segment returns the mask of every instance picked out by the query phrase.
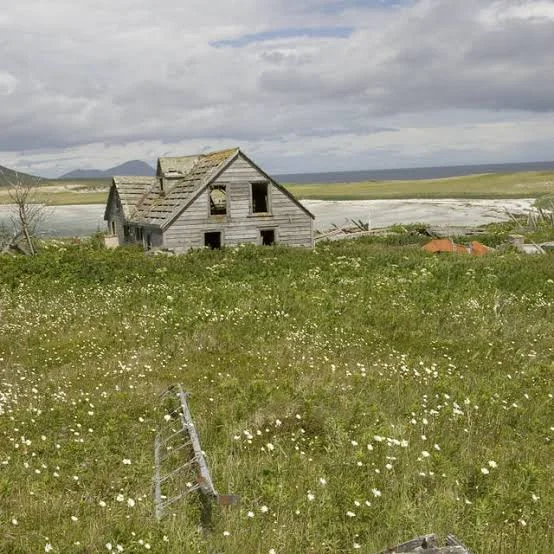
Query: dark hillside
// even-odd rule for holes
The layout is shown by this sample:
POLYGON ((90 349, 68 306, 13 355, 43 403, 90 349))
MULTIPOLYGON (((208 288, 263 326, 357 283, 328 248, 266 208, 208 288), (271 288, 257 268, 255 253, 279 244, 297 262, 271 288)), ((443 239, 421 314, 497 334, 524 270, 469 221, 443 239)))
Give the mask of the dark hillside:
POLYGON ((39 177, 20 172, 16 172, 16 171, 0 165, 0 188, 9 186, 12 181, 16 180, 16 175, 25 182, 32 182, 37 183, 42 179, 39 177))

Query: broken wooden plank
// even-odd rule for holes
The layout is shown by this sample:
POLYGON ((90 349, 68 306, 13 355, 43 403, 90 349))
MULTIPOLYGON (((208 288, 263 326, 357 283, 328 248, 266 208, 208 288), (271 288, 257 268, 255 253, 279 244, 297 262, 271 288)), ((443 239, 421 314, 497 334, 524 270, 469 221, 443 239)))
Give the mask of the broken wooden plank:
POLYGON ((467 547, 460 542, 454 535, 448 534, 445 547, 438 544, 438 539, 435 534, 431 534, 418 537, 406 542, 387 549, 377 554, 420 554, 424 552, 427 554, 471 554, 467 547))
POLYGON ((408 552, 403 553, 405 554, 458 554, 467 554, 467 550, 460 546, 447 546, 443 547, 421 548, 408 552))
POLYGON ((458 538, 451 534, 450 533, 447 537, 446 541, 446 545, 451 546, 459 546, 463 548, 467 554, 471 554, 469 550, 458 538))
POLYGON ((433 534, 418 537, 411 540, 386 549, 377 554, 394 554, 410 553, 417 549, 426 549, 437 545, 437 537, 433 534))

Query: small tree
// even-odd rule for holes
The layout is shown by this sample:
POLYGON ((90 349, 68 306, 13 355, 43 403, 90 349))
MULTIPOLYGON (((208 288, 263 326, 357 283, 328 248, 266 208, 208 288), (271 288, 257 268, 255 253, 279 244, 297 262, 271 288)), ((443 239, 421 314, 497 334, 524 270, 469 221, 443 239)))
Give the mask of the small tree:
POLYGON ((12 204, 14 205, 15 215, 11 218, 14 229, 14 237, 22 237, 27 245, 29 254, 33 255, 37 252, 34 241, 37 235, 38 230, 46 215, 45 206, 37 201, 36 194, 36 190, 40 182, 40 178, 24 178, 17 172, 9 175, 2 171, 2 175, 8 184, 8 194, 12 204))

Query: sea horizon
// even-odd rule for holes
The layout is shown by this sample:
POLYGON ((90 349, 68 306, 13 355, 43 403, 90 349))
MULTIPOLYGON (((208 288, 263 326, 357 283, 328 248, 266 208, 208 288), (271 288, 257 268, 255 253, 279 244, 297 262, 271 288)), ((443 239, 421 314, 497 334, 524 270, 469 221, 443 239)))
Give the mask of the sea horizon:
POLYGON ((491 173, 510 173, 530 171, 554 171, 554 161, 546 161, 542 162, 527 162, 442 166, 436 166, 409 168, 321 172, 274 174, 277 181, 288 184, 310 184, 349 183, 369 181, 419 180, 458 177, 476 174, 491 173))

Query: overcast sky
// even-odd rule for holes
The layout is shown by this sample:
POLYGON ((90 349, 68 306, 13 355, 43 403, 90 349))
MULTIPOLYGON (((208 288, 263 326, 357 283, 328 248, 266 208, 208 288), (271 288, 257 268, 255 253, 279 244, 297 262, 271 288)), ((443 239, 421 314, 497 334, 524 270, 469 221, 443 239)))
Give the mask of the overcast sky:
POLYGON ((45 176, 55 176, 76 168, 106 168, 134 158, 152 163, 159 155, 183 155, 238 145, 266 169, 276 173, 545 160, 554 160, 554 0, 209 0, 16 0, 3 3, 0 13, 0 164, 45 176))

